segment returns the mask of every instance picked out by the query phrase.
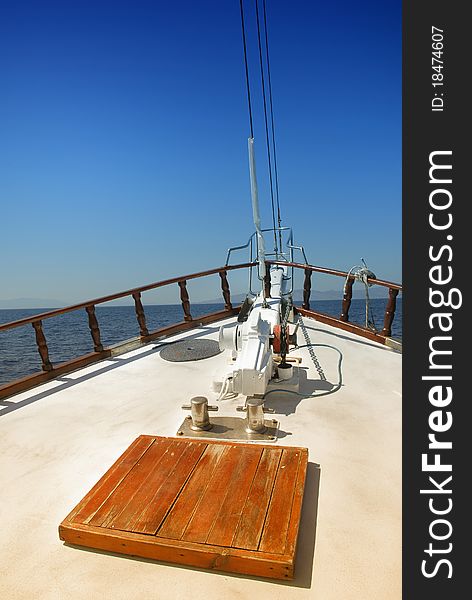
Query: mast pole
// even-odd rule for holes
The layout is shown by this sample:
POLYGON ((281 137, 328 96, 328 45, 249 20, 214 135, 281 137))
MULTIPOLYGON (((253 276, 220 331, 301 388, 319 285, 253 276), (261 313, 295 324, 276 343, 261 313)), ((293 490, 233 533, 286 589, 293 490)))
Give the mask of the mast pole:
POLYGON ((262 280, 262 288, 264 291, 265 263, 265 247, 264 238, 261 229, 261 223, 259 207, 258 190, 256 173, 256 169, 254 149, 254 138, 249 136, 248 141, 249 167, 250 174, 251 192, 252 201, 253 219, 256 231, 257 241, 257 257, 258 263, 259 279, 262 280))

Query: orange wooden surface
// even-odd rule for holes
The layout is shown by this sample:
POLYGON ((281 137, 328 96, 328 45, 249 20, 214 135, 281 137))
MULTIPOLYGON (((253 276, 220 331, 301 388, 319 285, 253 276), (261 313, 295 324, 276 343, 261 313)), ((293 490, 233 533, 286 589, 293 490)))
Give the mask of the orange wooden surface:
POLYGON ((267 513, 264 528, 259 547, 263 552, 281 552, 281 548, 285 549, 285 540, 288 530, 295 488, 296 476, 301 455, 300 450, 296 448, 284 449, 279 465, 271 501, 267 513))
POLYGON ((263 454, 245 504, 243 516, 239 521, 233 542, 233 547, 257 550, 262 532, 265 517, 272 494, 275 478, 282 453, 282 449, 278 448, 263 449, 263 454))
POLYGON ((225 442, 205 440, 140 436, 59 526, 60 538, 69 543, 175 563, 267 577, 292 578, 308 455, 307 449, 269 445, 225 442))
POLYGON ((156 438, 155 442, 150 446, 146 452, 130 471, 117 488, 113 490, 97 511, 91 520, 89 521, 90 525, 106 527, 112 524, 113 519, 119 514, 134 497, 140 486, 150 479, 154 469, 158 463, 166 458, 166 453, 172 442, 164 438, 156 438))
MULTIPOLYGON (((237 448, 233 448, 233 446, 225 446, 217 473, 211 479, 201 495, 195 510, 190 518, 181 538, 189 541, 205 543, 215 521, 219 513, 221 505, 226 495, 238 458, 237 448)), ((185 496, 183 495, 182 500, 185 504, 185 496)), ((159 534, 164 535, 160 530, 159 534)))
POLYGON ((221 504, 218 515, 207 538, 207 543, 214 545, 231 547, 234 534, 246 501, 247 496, 262 453, 262 448, 255 446, 251 446, 243 448, 236 446, 234 448, 238 453, 238 461, 231 473, 231 479, 227 487, 225 497, 221 504))
POLYGON ((86 496, 76 508, 76 514, 74 514, 74 521, 87 524, 110 494, 121 482, 138 461, 141 457, 154 442, 155 438, 151 438, 142 436, 135 441, 115 463, 110 469, 86 496))
POLYGON ((168 511, 168 507, 172 505, 204 451, 207 444, 203 443, 187 445, 179 460, 173 468, 169 469, 169 473, 164 473, 160 470, 162 476, 159 481, 160 486, 146 487, 144 492, 150 490, 150 494, 144 494, 140 501, 139 511, 133 506, 134 517, 124 522, 122 526, 115 524, 115 526, 125 530, 143 533, 155 534, 168 511), (149 501, 148 499, 152 492, 154 494, 149 501))
POLYGON ((184 494, 182 493, 171 509, 164 523, 157 533, 159 537, 175 539, 180 539, 183 535, 188 524, 206 488, 212 480, 214 476, 216 477, 215 471, 224 453, 228 449, 223 446, 213 445, 209 445, 193 472, 193 476, 185 487, 184 494))

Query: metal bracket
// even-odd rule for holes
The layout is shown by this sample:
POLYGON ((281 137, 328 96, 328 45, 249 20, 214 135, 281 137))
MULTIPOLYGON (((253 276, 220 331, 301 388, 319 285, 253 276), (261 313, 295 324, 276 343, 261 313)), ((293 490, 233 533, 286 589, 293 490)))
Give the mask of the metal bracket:
MULTIPOLYGON (((236 411, 241 412, 246 412, 247 410, 247 406, 245 405, 241 405, 237 407, 236 406, 236 411)), ((272 408, 266 407, 263 407, 263 413, 273 413, 276 411, 272 408)))
POLYGON ((201 430, 197 431, 192 429, 192 420, 190 414, 182 423, 177 432, 177 436, 184 436, 194 438, 209 438, 227 440, 232 440, 260 442, 275 442, 277 439, 278 431, 280 423, 275 419, 264 420, 264 424, 265 428, 264 432, 254 432, 248 433, 247 428, 247 419, 239 417, 214 417, 211 422, 212 428, 209 430, 201 430))
MULTIPOLYGON (((215 405, 207 405, 207 410, 210 411, 218 411, 219 409, 219 407, 215 405)), ((183 404, 185 405, 181 405, 181 409, 186 410, 191 410, 192 408, 191 404, 183 404)))

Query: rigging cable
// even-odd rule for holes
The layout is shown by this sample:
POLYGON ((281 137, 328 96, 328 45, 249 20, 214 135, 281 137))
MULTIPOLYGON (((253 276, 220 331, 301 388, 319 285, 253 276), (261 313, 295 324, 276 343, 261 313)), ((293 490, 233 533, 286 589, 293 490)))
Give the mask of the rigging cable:
POLYGON ((274 188, 272 176, 272 169, 270 147, 269 132, 265 86, 262 49, 261 40, 261 35, 259 13, 258 0, 255 0, 256 17, 260 65, 264 112, 266 139, 268 163, 269 171, 270 189, 273 225, 274 237, 274 249, 277 258, 278 253, 277 230, 275 213, 274 194, 274 188))
POLYGON ((249 78, 248 68, 247 53, 244 17, 243 4, 243 0, 240 0, 240 7, 242 30, 242 37, 244 53, 245 69, 246 81, 248 104, 249 113, 250 131, 250 137, 254 138, 253 129, 252 108, 250 91, 249 78))
POLYGON ((281 216, 279 195, 278 174, 276 152, 275 132, 274 123, 272 92, 269 55, 268 34, 266 11, 266 0, 263 0, 263 9, 264 31, 265 35, 266 57, 268 80, 269 102, 272 136, 272 141, 274 165, 275 188, 277 211, 277 216, 279 231, 279 245, 281 252, 282 250, 281 216))

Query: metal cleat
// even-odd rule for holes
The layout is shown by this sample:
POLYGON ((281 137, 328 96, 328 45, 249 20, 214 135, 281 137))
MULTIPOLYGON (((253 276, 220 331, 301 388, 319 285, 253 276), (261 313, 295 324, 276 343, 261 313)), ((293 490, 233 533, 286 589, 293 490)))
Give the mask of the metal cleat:
POLYGON ((181 409, 191 410, 191 415, 187 418, 192 420, 191 429, 195 431, 207 431, 211 429, 212 425, 209 419, 208 410, 216 411, 218 410, 218 406, 209 405, 206 397, 202 396, 192 397, 190 405, 183 405, 181 409))

